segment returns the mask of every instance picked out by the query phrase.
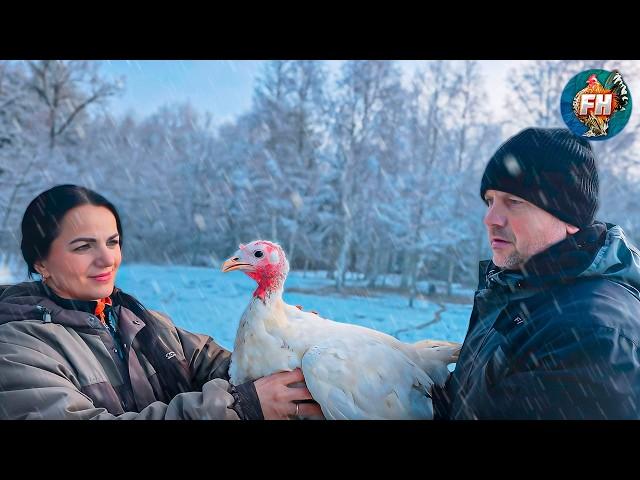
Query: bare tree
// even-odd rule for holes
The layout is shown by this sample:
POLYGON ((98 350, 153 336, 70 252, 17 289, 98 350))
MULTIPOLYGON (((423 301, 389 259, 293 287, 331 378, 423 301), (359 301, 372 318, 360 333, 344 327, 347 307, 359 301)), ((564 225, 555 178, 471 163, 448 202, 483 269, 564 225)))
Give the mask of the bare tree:
POLYGON ((46 107, 48 128, 49 148, 53 149, 58 138, 70 128, 80 115, 84 113, 93 104, 100 103, 107 98, 118 93, 121 88, 119 82, 110 82, 98 74, 99 64, 95 62, 81 61, 42 60, 28 62, 31 72, 31 76, 28 85, 46 107))

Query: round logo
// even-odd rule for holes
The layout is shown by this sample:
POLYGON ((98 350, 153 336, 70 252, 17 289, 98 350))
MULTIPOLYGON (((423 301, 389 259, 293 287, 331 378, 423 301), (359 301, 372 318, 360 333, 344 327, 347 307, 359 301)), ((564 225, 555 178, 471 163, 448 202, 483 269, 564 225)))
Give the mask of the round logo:
POLYGON ((615 136, 626 126, 631 113, 632 103, 630 91, 621 73, 617 70, 609 71, 598 69, 592 69, 577 74, 568 82, 563 91, 560 104, 561 114, 567 126, 574 134, 592 140, 606 140, 615 136))

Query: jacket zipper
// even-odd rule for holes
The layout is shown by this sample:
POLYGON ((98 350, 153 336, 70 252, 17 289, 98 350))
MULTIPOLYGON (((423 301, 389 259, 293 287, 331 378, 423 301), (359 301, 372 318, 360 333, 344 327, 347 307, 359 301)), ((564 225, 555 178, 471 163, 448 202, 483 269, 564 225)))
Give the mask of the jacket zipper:
POLYGON ((44 323, 50 323, 52 322, 51 315, 51 311, 45 307, 40 305, 36 305, 36 309, 41 313, 42 319, 44 323))

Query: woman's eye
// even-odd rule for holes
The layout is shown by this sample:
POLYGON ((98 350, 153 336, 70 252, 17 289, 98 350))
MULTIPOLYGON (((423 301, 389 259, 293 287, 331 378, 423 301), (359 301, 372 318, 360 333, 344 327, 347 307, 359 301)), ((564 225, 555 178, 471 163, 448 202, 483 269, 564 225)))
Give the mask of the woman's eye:
POLYGON ((254 256, 258 258, 261 258, 263 256, 263 252, 258 250, 259 251, 254 252, 254 256))
POLYGON ((87 244, 83 245, 82 245, 74 249, 74 251, 80 251, 87 250, 89 247, 89 245, 87 244))
POLYGON ((119 244, 119 240, 113 240, 109 242, 108 241, 108 245, 110 245, 114 246, 119 244))

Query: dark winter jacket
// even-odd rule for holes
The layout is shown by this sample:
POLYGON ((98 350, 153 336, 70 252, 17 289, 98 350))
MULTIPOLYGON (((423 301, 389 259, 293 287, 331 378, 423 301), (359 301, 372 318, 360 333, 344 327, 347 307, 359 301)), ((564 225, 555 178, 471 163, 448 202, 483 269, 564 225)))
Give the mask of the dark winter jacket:
POLYGON ((436 418, 461 419, 639 419, 640 413, 640 253, 627 240, 620 226, 596 223, 531 258, 521 271, 500 270, 491 262, 481 262, 479 287, 476 293, 468 331, 455 369, 443 391, 435 392, 436 418))
POLYGON ((57 304, 40 282, 27 282, 0 288, 0 419, 216 419, 263 418, 253 383, 234 388, 229 382, 230 353, 218 345, 208 336, 191 333, 176 327, 168 318, 156 312, 150 312, 158 321, 157 340, 167 352, 166 361, 183 362, 193 390, 171 396, 164 390, 152 363, 141 351, 139 336, 146 323, 124 306, 114 306, 113 311, 117 318, 118 335, 114 336, 96 317, 81 308, 57 304))

